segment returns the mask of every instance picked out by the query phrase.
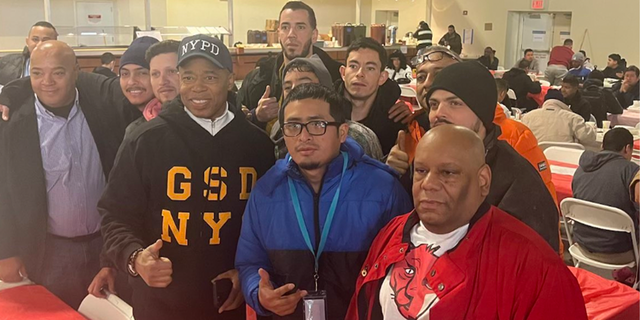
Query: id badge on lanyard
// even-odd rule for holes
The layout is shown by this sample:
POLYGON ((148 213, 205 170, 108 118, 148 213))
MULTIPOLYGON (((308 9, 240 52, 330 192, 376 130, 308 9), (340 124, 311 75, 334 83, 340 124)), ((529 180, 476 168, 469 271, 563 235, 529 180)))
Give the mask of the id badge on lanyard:
POLYGON ((304 320, 327 320, 327 308, 326 291, 322 290, 318 291, 309 292, 303 299, 303 306, 304 320))
POLYGON ((304 319, 309 320, 326 320, 327 311, 326 294, 324 290, 318 290, 319 268, 319 259, 325 247, 331 225, 336 209, 340 193, 343 177, 347 167, 348 161, 348 154, 342 151, 343 161, 342 173, 339 184, 332 200, 322 232, 317 253, 311 243, 309 233, 305 224, 296 189, 291 178, 287 178, 292 202, 296 216, 298 221, 298 225, 308 248, 314 256, 314 275, 315 291, 311 291, 303 298, 304 308, 304 319))

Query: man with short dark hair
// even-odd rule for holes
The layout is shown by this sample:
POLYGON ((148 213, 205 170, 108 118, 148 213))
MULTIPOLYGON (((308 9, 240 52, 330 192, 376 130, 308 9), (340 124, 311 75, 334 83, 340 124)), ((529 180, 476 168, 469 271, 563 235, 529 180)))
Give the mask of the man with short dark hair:
POLYGON ((111 53, 110 52, 106 52, 101 55, 100 61, 101 59, 101 66, 94 68, 93 72, 96 73, 101 74, 107 77, 112 78, 117 77, 117 74, 113 72, 115 67, 116 60, 115 56, 111 53))
POLYGON ((601 70, 593 70, 587 77, 587 78, 583 84, 582 95, 591 104, 591 114, 595 117, 598 127, 602 128, 602 121, 608 120, 608 114, 623 114, 623 109, 618 101, 609 88, 604 88, 604 76, 601 70))
POLYGON ((273 319, 301 319, 303 311, 301 298, 312 292, 324 291, 324 307, 328 314, 321 319, 333 320, 344 319, 360 267, 375 235, 392 218, 410 209, 410 202, 408 196, 389 167, 366 156, 353 140, 347 138, 348 127, 340 95, 320 84, 306 83, 295 87, 287 96, 280 111, 279 120, 289 153, 287 159, 279 160, 256 185, 252 192, 242 223, 242 228, 236 256, 236 267, 239 271, 245 300, 261 316, 273 315, 273 319))
MULTIPOLYGON (((473 131, 464 127, 448 125, 432 128, 419 142, 416 154, 412 192, 415 210, 392 220, 375 238, 357 281, 356 288, 346 318, 350 320, 415 319, 587 319, 584 301, 578 282, 560 258, 532 229, 500 209, 490 205, 487 201, 494 174, 485 161, 485 150, 482 139, 473 131)), ((432 89, 429 94, 432 98, 447 89, 432 89)))
POLYGON ((541 93, 541 87, 540 82, 536 81, 535 82, 528 76, 529 68, 531 62, 527 60, 522 60, 517 68, 513 68, 505 73, 502 78, 508 82, 510 88, 515 92, 517 100, 516 108, 525 109, 526 113, 539 107, 538 103, 534 100, 528 97, 528 93, 537 94, 541 93))
MULTIPOLYGON (((573 197, 579 199, 614 207, 624 211, 632 218, 637 230, 638 226, 638 211, 632 200, 633 194, 629 194, 629 186, 639 169, 638 165, 630 161, 633 153, 633 135, 625 128, 615 128, 610 130, 605 134, 601 152, 585 151, 580 158, 579 167, 574 174, 572 183, 573 197)), ((585 256, 607 263, 625 264, 634 261, 633 249, 630 235, 623 232, 611 232, 591 227, 575 222, 573 229, 573 236, 585 256)))
POLYGON ((637 67, 632 65, 627 68, 624 72, 624 78, 622 82, 615 85, 612 89, 614 95, 619 102, 622 108, 626 109, 632 105, 635 100, 640 100, 640 69, 637 67))
POLYGON ((529 71, 535 73, 539 73, 540 71, 539 64, 538 60, 534 58, 534 51, 529 48, 524 51, 524 57, 517 62, 514 66, 514 68, 518 68, 521 62, 525 60, 529 61, 530 63, 529 67, 529 71))
POLYGON ((462 40, 460 35, 456 31, 454 25, 448 25, 448 32, 440 39, 438 43, 439 45, 448 46, 450 50, 454 52, 459 55, 462 50, 462 40))
POLYGON ((237 308, 243 303, 237 273, 234 269, 233 262, 246 201, 256 182, 274 162, 273 144, 263 132, 248 122, 242 113, 231 113, 226 93, 233 84, 233 68, 231 56, 227 48, 219 39, 204 35, 195 35, 182 39, 177 63, 180 76, 180 95, 157 117, 143 124, 123 141, 108 184, 98 204, 98 209, 103 217, 102 228, 107 256, 122 271, 130 275, 129 282, 133 289, 133 312, 136 319, 244 319, 245 308, 237 308), (228 299, 220 306, 214 306, 212 280, 219 281, 229 278, 232 282, 232 289, 228 299))
POLYGON ((562 81, 561 92, 563 96, 565 104, 569 106, 573 112, 579 115, 583 118, 585 122, 591 121, 591 106, 587 100, 582 97, 579 86, 579 79, 572 75, 567 75, 562 81))
POLYGON ((556 46, 551 50, 548 64, 545 70, 545 78, 552 84, 550 85, 559 86, 562 80, 566 75, 570 66, 571 62, 574 52, 572 51, 573 43, 572 39, 566 39, 562 46, 556 46))
POLYGON ((22 53, 10 54, 0 59, 0 85, 5 85, 11 81, 29 75, 30 55, 39 43, 50 40, 57 40, 58 34, 54 26, 48 22, 44 21, 38 21, 30 29, 29 33, 25 40, 26 44, 22 53))
MULTIPOLYGON (((362 38, 353 42, 347 50, 346 66, 340 68, 342 80, 335 83, 336 90, 350 102, 351 110, 346 110, 351 120, 359 122, 366 126, 375 132, 380 142, 383 154, 388 154, 395 142, 399 131, 408 128, 404 123, 389 118, 389 114, 396 105, 400 96, 401 91, 397 83, 389 79, 385 67, 387 59, 386 50, 376 41, 371 38, 362 38)), ((404 102, 400 102, 404 107, 408 109, 404 102)))
POLYGON ((251 81, 244 81, 238 92, 238 105, 247 108, 250 112, 250 119, 255 124, 269 133, 278 113, 279 104, 282 100, 282 68, 292 60, 298 57, 307 58, 315 54, 320 58, 330 74, 333 82, 340 79, 339 69, 341 64, 335 61, 324 51, 314 45, 318 38, 317 22, 314 10, 308 5, 301 1, 288 1, 281 10, 279 17, 278 37, 282 50, 269 65, 272 67, 255 69, 244 78, 251 81))
MULTIPOLYGON (((318 57, 313 55, 311 58, 297 58, 293 60, 287 65, 283 71, 284 77, 284 86, 283 95, 286 100, 288 95, 295 87, 305 83, 319 83, 324 86, 331 89, 333 85, 330 75, 318 57)), ((354 121, 346 120, 349 127, 348 135, 357 142, 363 149, 365 154, 377 160, 382 160, 383 156, 379 140, 373 131, 362 124, 354 121)), ((279 123, 275 123, 273 127, 270 135, 276 146, 276 158, 282 159, 286 157, 287 151, 284 137, 279 123)))
POLYGON ((626 62, 618 53, 613 53, 608 56, 607 67, 603 71, 605 78, 623 79, 626 66, 626 62))

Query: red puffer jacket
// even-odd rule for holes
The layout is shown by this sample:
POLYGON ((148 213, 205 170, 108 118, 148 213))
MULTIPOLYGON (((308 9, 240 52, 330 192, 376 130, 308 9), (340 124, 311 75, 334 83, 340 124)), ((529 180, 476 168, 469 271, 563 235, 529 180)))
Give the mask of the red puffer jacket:
MULTIPOLYGON (((484 203, 478 210, 470 224, 468 233, 457 246, 437 259, 423 281, 434 290, 439 300, 430 310, 430 319, 587 319, 584 301, 577 281, 562 261, 543 239, 531 229, 502 210, 484 203)), ((383 319, 379 299, 380 287, 389 267, 403 259, 410 248, 410 230, 419 221, 416 213, 412 212, 394 219, 379 233, 372 245, 356 285, 356 290, 348 311, 346 320, 374 320, 383 319)))

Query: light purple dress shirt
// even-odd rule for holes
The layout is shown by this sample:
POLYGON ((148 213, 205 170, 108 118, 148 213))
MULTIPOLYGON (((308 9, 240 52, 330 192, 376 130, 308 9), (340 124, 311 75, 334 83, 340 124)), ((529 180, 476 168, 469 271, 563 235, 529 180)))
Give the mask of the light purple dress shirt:
POLYGON ((97 203, 105 187, 105 177, 97 148, 84 115, 79 105, 77 89, 75 102, 67 118, 56 116, 45 108, 36 97, 35 103, 42 159, 46 180, 48 211, 48 233, 69 238, 92 234, 99 231, 101 219, 97 209, 97 203))

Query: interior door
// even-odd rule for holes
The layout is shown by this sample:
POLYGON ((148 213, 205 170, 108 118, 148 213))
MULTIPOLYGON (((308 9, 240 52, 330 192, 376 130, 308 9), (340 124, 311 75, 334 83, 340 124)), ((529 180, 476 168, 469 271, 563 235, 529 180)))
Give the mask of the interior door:
POLYGON ((520 56, 524 56, 524 51, 529 48, 534 50, 534 56, 538 61, 540 68, 540 72, 543 72, 549 59, 549 55, 553 42, 553 14, 543 13, 528 13, 522 15, 522 36, 520 56))
POLYGON ((78 28, 78 44, 81 46, 109 46, 115 44, 115 21, 113 7, 113 2, 88 2, 78 1, 76 4, 76 25, 78 28))

